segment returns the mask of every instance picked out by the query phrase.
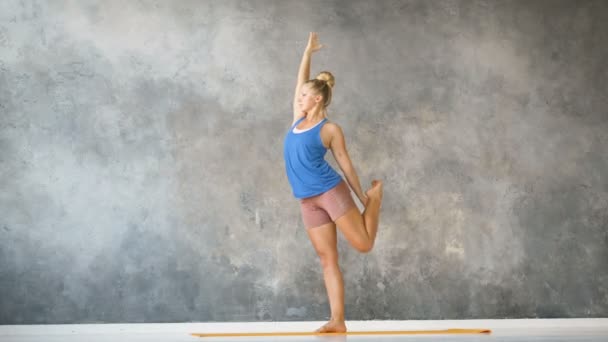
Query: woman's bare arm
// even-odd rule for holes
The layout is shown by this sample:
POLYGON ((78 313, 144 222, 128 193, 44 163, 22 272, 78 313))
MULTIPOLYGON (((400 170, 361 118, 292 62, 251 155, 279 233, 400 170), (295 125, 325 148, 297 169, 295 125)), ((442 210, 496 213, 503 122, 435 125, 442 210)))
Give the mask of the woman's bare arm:
POLYGON ((329 146, 335 159, 346 178, 351 188, 364 206, 367 204, 367 197, 362 191, 359 179, 347 151, 344 136, 342 130, 337 124, 332 123, 328 123, 325 125, 329 130, 330 135, 331 133, 331 138, 329 146))
POLYGON ((310 67, 312 54, 317 51, 323 47, 323 45, 318 43, 318 38, 316 33, 312 32, 309 35, 309 40, 302 57, 298 72, 293 103, 293 123, 294 122, 305 114, 300 111, 300 110, 297 104, 297 99, 300 93, 300 88, 305 82, 309 80, 310 74, 310 67))
POLYGON ((312 53, 306 49, 303 54, 301 62, 298 73, 293 102, 293 120, 294 122, 305 114, 301 111, 297 103, 297 99, 300 93, 300 89, 303 84, 309 79, 310 67, 310 62, 312 53))

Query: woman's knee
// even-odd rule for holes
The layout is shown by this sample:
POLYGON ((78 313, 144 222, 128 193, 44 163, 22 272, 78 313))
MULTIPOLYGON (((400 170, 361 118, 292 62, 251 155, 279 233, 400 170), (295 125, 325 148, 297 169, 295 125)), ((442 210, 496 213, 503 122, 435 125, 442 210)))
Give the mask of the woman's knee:
POLYGON ((370 252, 373 248, 374 243, 368 240, 364 240, 356 244, 353 244, 353 246, 358 252, 362 253, 366 253, 370 252))
POLYGON ((322 252, 317 252, 321 265, 324 269, 327 268, 336 267, 338 264, 338 256, 336 252, 332 251, 326 251, 322 252))

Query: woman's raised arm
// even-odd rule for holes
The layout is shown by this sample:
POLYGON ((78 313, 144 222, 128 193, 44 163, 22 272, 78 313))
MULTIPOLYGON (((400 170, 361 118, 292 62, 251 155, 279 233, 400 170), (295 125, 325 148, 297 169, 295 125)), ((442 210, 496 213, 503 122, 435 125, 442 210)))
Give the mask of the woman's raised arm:
POLYGON ((300 110, 297 104, 297 99, 300 93, 300 88, 305 82, 309 80, 310 74, 310 65, 312 53, 316 52, 324 46, 319 44, 317 34, 314 32, 310 32, 308 43, 302 57, 297 77, 297 80, 293 102, 293 122, 294 122, 305 114, 300 111, 300 110))

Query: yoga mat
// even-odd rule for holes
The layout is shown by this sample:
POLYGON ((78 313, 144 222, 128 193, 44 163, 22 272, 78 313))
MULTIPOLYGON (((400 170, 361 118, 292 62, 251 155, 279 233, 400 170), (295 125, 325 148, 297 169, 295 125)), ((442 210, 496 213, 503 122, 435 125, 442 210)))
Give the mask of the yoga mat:
POLYGON ((492 331, 488 329, 446 329, 444 330, 416 330, 394 331, 349 331, 345 333, 327 333, 305 332, 251 332, 229 333, 192 333, 191 336, 202 337, 247 337, 270 336, 328 336, 351 335, 405 335, 428 334, 488 334, 492 331))

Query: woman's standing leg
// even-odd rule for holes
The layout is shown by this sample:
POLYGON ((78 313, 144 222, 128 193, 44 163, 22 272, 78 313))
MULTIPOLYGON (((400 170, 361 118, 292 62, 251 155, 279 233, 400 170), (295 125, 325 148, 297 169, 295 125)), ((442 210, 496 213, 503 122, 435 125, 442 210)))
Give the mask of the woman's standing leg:
POLYGON ((342 274, 338 262, 337 240, 336 225, 332 222, 318 227, 306 229, 309 237, 319 257, 323 271, 324 279, 331 310, 331 317, 329 322, 317 330, 317 332, 346 332, 344 312, 344 287, 342 274))

